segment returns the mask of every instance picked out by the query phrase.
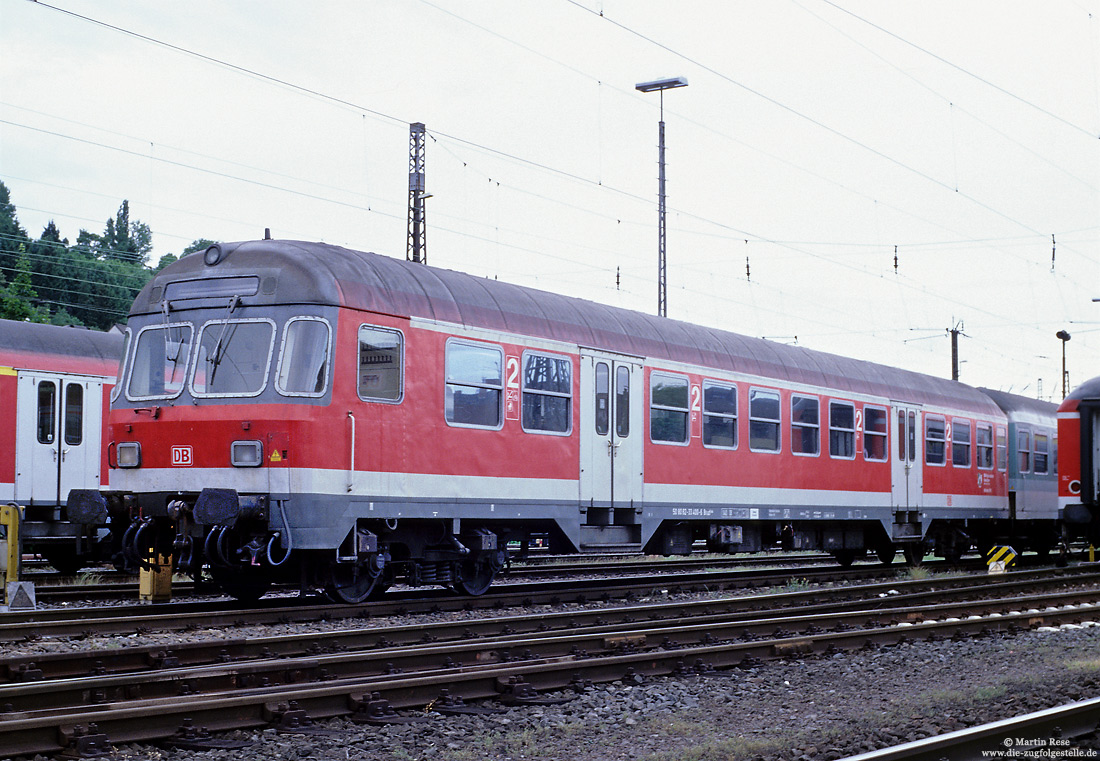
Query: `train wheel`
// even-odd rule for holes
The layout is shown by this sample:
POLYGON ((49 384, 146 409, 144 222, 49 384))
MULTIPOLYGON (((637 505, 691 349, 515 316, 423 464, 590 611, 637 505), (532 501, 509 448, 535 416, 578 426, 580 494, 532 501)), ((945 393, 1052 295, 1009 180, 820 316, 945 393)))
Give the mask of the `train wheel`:
POLYGON ((833 556, 839 565, 843 568, 847 568, 852 565, 857 556, 857 550, 845 549, 843 550, 838 550, 832 553, 833 556))
POLYGON ((348 565, 336 564, 331 567, 325 589, 326 595, 335 602, 346 604, 359 604, 384 591, 385 587, 381 582, 382 576, 381 569, 373 569, 369 563, 348 565))
POLYGON ((889 542, 883 542, 876 550, 876 555, 880 562, 885 565, 891 565, 895 558, 897 549, 893 543, 889 542))
POLYGON ((903 552, 906 563, 911 567, 917 567, 922 565, 925 553, 924 543, 918 542, 916 543, 907 543, 903 545, 903 552))
POLYGON ((212 577, 215 584, 226 594, 241 602, 253 603, 260 599, 271 588, 271 580, 250 574, 243 574, 224 569, 212 569, 212 577))
POLYGON ((77 556, 73 550, 57 548, 47 548, 40 551, 41 556, 57 571, 64 576, 75 576, 85 565, 83 559, 77 556))
POLYGON ((484 594, 490 587, 494 580, 497 573, 503 566, 505 557, 503 551, 495 551, 477 556, 462 563, 459 569, 459 575, 454 584, 454 589, 461 594, 476 596, 484 594))

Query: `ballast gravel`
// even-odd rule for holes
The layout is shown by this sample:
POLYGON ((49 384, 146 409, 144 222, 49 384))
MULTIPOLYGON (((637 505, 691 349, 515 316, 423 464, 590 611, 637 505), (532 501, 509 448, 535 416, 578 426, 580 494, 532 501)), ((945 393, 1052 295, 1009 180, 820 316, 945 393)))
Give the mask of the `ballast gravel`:
MULTIPOLYGON (((225 737, 253 742, 244 749, 194 752, 135 745, 118 748, 116 758, 158 761, 257 761, 261 759, 310 760, 461 761, 541 759, 547 761, 728 761, 733 760, 826 761, 1100 695, 1100 626, 1085 625, 938 642, 911 642, 890 647, 768 663, 711 676, 651 679, 641 682, 598 685, 561 706, 511 708, 489 716, 445 717, 430 713, 424 723, 380 727, 357 725, 340 718, 320 724, 328 735, 281 735, 272 730, 230 733, 225 737)), ((1073 747, 1089 749, 1088 740, 1073 747)))

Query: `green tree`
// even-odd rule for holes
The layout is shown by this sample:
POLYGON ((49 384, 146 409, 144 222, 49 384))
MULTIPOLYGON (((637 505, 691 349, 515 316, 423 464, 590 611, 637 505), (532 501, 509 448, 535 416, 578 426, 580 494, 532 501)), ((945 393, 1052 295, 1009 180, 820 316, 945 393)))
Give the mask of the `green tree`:
POLYGON ((4 183, 0 181, 0 274, 4 275, 9 282, 13 280, 16 273, 18 255, 25 250, 30 241, 25 230, 18 223, 15 206, 11 203, 9 190, 4 183))
POLYGON ((100 240, 100 252, 105 259, 111 259, 140 264, 145 263, 152 249, 152 235, 149 226, 139 221, 130 221, 128 200, 124 200, 115 217, 107 220, 105 233, 100 240))
POLYGON ((191 254, 204 251, 217 242, 215 241, 203 238, 195 240, 184 249, 180 256, 180 258, 191 254))
POLYGON ((32 284, 30 266, 25 249, 16 254, 16 265, 14 271, 14 277, 9 285, 4 286, 3 291, 0 295, 0 318, 14 320, 38 322, 44 321, 45 314, 33 304, 37 296, 32 284))
POLYGON ((69 295, 80 283, 82 272, 81 263, 76 261, 69 249, 67 239, 63 239, 55 223, 51 220, 44 229, 38 240, 30 244, 29 251, 32 267, 31 278, 41 305, 51 312, 55 311, 70 301, 69 295))

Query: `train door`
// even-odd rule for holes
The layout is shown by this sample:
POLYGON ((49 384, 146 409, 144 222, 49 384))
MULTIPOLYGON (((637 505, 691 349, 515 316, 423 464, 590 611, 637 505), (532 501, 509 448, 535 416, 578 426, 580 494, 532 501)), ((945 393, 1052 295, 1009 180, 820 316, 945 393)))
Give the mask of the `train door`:
POLYGON ((642 423, 643 397, 642 364, 640 359, 601 353, 583 352, 581 356, 581 459, 580 500, 588 508, 587 523, 591 525, 605 525, 633 523, 632 515, 635 502, 641 503, 643 484, 642 476, 644 429, 642 423))
POLYGON ((923 474, 921 450, 921 414, 919 406, 902 403, 894 403, 895 425, 895 442, 892 460, 892 505, 896 511, 918 510, 922 505, 923 487, 923 474))
POLYGON ((22 504, 51 505, 64 504, 70 490, 76 488, 98 488, 99 484, 102 413, 102 381, 22 371, 18 379, 17 414, 16 481, 15 485, 16 501, 22 504))

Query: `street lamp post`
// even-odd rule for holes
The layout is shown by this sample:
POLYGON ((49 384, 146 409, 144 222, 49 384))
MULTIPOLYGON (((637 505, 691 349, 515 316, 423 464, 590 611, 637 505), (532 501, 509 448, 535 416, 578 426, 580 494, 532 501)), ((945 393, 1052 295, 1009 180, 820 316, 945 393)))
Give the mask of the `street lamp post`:
POLYGON ((1061 330, 1056 333, 1056 337, 1062 341, 1062 390, 1063 400, 1067 395, 1068 378, 1066 370, 1066 344, 1071 338, 1070 334, 1064 330, 1061 330))
POLYGON ((643 92, 659 91, 660 96, 659 145, 658 208, 658 316, 667 317, 666 240, 666 201, 665 178, 665 124, 663 118, 663 90, 688 86, 688 80, 684 77, 671 78, 640 83, 636 84, 636 90, 643 92))

